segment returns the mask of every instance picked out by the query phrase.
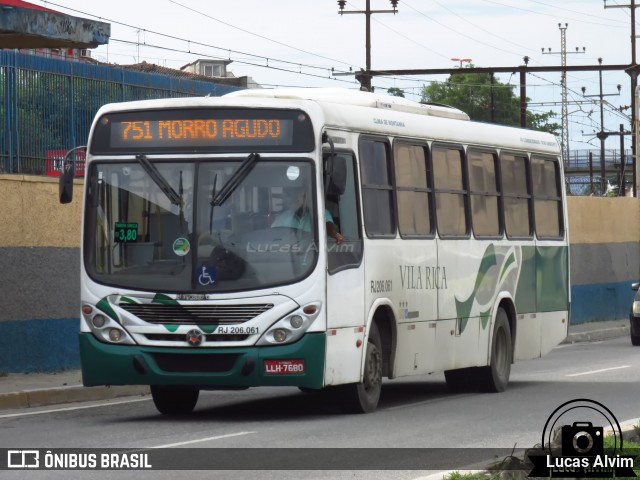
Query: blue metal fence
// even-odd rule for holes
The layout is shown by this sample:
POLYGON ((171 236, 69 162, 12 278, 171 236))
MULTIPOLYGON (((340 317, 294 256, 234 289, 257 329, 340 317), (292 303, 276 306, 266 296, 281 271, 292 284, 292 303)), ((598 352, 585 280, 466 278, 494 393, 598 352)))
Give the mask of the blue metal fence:
POLYGON ((0 173, 46 174, 46 156, 86 144, 92 119, 99 108, 107 103, 145 99, 211 95, 218 96, 239 89, 235 86, 156 74, 135 72, 119 67, 92 65, 0 50, 0 169, 0 173))

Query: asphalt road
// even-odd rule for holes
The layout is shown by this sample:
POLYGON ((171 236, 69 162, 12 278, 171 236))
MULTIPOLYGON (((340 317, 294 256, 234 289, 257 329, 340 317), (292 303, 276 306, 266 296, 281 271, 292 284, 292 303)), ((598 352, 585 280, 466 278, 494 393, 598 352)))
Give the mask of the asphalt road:
MULTIPOLYGON (((25 410, 5 411, 0 414, 0 448, 49 448, 144 449, 157 447, 189 449, 204 448, 281 448, 278 452, 285 460, 291 448, 333 448, 366 447, 374 449, 403 448, 452 448, 457 449, 530 447, 540 442, 545 422, 558 406, 575 399, 591 399, 606 408, 607 412, 581 407, 559 419, 558 425, 580 420, 607 427, 607 418, 603 413, 610 413, 621 423, 640 417, 640 348, 632 347, 627 337, 612 340, 559 346, 545 358, 516 363, 512 368, 510 388, 502 394, 475 393, 449 394, 442 373, 386 382, 378 411, 367 415, 344 415, 326 396, 302 393, 292 388, 267 388, 242 391, 202 392, 194 414, 181 417, 163 417, 157 413, 150 398, 144 397, 25 410)), ((2 478, 172 478, 418 478, 429 473, 424 471, 346 472, 280 472, 276 471, 206 472, 172 470, 147 472, 32 471, 25 477, 24 472, 0 472, 2 478)), ((310 452, 320 457, 329 471, 346 462, 332 451, 310 452)), ((238 466, 253 468, 252 458, 238 466)), ((374 450, 376 455, 385 450, 374 450)), ((434 468, 441 469, 440 461, 434 468)))

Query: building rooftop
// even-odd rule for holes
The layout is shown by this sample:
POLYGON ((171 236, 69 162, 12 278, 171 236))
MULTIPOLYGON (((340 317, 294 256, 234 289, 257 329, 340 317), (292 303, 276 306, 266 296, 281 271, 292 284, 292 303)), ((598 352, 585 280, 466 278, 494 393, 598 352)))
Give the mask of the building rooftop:
POLYGON ((110 24, 69 15, 20 0, 0 0, 0 48, 93 48, 108 43, 110 36, 110 24))

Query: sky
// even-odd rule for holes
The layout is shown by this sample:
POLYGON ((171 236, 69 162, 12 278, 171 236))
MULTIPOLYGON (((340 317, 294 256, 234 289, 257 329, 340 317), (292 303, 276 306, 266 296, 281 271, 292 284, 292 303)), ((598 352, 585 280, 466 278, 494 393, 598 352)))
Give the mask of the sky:
MULTIPOLYGON (((122 0, 91 1, 82 0, 30 1, 70 15, 111 23, 110 43, 92 51, 92 57, 108 63, 129 64, 143 61, 177 69, 199 58, 221 58, 233 60, 227 68, 237 76, 249 76, 266 88, 281 86, 359 88, 351 72, 365 67, 365 14, 339 15, 336 0, 122 0)), ((397 13, 378 13, 371 16, 371 63, 374 70, 449 68, 467 64, 453 59, 471 59, 472 64, 479 67, 516 67, 523 64, 523 57, 528 55, 530 66, 559 66, 561 62, 561 26, 566 27, 567 65, 595 65, 601 57, 603 65, 631 63, 631 29, 630 8, 611 8, 629 4, 629 0, 607 0, 583 0, 399 0, 397 13)), ((600 94, 599 72, 568 72, 567 77, 570 149, 600 149, 595 133, 601 129, 599 101, 594 97, 583 97, 581 89, 586 86, 586 96, 600 94)), ((618 132, 620 123, 630 129, 630 108, 620 112, 619 107, 630 106, 630 77, 623 72, 603 71, 602 90, 605 101, 604 130, 618 132)), ((527 74, 527 94, 530 99, 529 111, 556 111, 559 124, 561 107, 549 103, 561 101, 560 72, 527 74)), ((379 93, 391 87, 402 88, 407 98, 419 101, 421 89, 430 82, 446 80, 447 76, 412 76, 375 77, 372 83, 379 93)), ((514 93, 518 95, 519 74, 497 74, 500 81, 514 86, 514 93)), ((392 9, 390 0, 370 0, 371 10, 388 10, 392 9)), ((365 10, 365 0, 347 0, 345 11, 365 10)), ((606 149, 619 149, 619 138, 607 139, 606 149)))

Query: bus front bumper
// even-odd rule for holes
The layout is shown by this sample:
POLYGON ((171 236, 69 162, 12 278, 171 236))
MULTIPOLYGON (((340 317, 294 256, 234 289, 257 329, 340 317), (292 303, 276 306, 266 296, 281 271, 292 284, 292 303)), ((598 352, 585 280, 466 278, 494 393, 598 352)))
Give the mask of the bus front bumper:
POLYGON ((324 362, 326 346, 326 337, 324 333, 308 333, 295 343, 277 346, 230 348, 173 348, 107 344, 99 341, 90 333, 81 332, 79 337, 83 384, 87 386, 108 385, 190 385, 204 389, 211 388, 266 386, 297 386, 311 388, 322 388, 324 381, 324 362))

